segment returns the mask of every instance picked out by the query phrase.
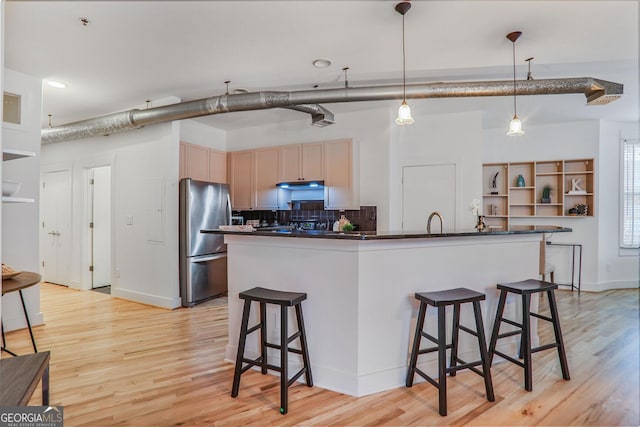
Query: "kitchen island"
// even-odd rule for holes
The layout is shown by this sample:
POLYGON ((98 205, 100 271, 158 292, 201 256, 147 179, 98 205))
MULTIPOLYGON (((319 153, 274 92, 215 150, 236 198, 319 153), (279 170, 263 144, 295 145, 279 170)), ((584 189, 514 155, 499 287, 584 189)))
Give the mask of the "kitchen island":
MULTIPOLYGON (((486 332, 490 332, 497 304, 497 282, 512 282, 539 277, 540 242, 544 233, 569 232, 569 228, 542 226, 520 226, 509 229, 481 232, 473 231, 441 234, 409 233, 347 233, 325 232, 313 233, 282 230, 245 232, 202 230, 207 233, 223 233, 228 247, 229 339, 225 357, 231 362, 235 361, 242 309, 239 292, 257 286, 274 289, 308 293, 308 299, 302 303, 309 344, 310 358, 315 385, 356 397, 404 385, 417 308, 414 293, 464 287, 486 293, 487 299, 482 305, 486 332)), ((279 341, 279 313, 273 308, 267 313, 269 341, 279 341)), ((246 357, 258 357, 257 333, 247 341, 246 357)), ((461 353, 477 351, 477 343, 462 333, 461 353)), ((427 312, 426 326, 435 335, 435 311, 427 312)), ((472 325, 472 312, 463 307, 461 324, 472 325)), ((509 299, 504 314, 515 316, 516 305, 509 299)), ((434 364, 424 355, 423 369, 431 369, 434 364)), ((298 356, 291 355, 292 372, 297 368, 298 356)), ((505 346, 515 347, 515 341, 502 340, 505 346)), ((532 321, 534 342, 538 332, 532 321)), ((537 309, 537 302, 532 300, 532 310, 537 309)), ((270 360, 278 364, 275 352, 270 360)), ((292 314, 290 325, 296 324, 292 314)))

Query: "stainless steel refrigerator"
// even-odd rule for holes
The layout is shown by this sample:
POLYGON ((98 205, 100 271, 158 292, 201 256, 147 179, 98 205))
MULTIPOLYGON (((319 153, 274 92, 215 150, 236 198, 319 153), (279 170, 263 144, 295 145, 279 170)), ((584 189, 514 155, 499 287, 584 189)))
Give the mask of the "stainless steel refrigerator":
POLYGON ((231 205, 228 184, 213 183, 193 180, 189 178, 183 178, 179 184, 179 257, 180 289, 183 306, 188 307, 212 297, 223 295, 227 292, 227 255, 223 235, 199 233, 201 229, 216 229, 221 225, 231 224, 231 205))

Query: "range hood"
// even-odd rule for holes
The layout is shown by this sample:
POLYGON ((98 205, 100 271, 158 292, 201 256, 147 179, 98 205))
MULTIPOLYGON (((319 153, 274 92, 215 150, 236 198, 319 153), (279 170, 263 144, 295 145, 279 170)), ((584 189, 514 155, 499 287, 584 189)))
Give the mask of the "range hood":
POLYGON ((324 188, 324 181, 303 181, 281 182, 276 185, 279 188, 291 190, 319 190, 324 188))

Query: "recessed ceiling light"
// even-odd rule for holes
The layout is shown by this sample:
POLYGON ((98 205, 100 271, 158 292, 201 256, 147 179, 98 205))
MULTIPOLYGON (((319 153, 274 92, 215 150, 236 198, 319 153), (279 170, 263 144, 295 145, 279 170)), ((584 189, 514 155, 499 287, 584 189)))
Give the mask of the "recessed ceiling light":
POLYGON ((67 85, 61 82, 51 80, 47 82, 48 85, 53 87, 62 89, 67 87, 67 85))
POLYGON ((318 68, 324 68, 328 67, 332 65, 332 61, 329 59, 324 58, 320 58, 313 61, 313 65, 318 68))

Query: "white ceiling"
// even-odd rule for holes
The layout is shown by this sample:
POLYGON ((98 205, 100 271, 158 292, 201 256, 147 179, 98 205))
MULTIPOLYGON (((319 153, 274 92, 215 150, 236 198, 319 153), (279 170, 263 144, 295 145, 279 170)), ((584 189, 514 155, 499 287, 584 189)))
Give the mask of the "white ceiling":
MULTIPOLYGON (((43 128, 47 123, 47 114, 52 114, 54 126, 143 105, 147 99, 156 100, 173 95, 187 101, 225 93, 225 80, 231 80, 230 91, 240 87, 252 91, 275 89, 288 90, 340 87, 344 85, 342 68, 348 66, 350 86, 400 83, 402 75, 401 39, 402 17, 394 11, 395 1, 11 1, 5 2, 5 67, 47 80, 59 80, 69 85, 63 90, 43 85, 43 128), (322 70, 311 66, 315 58, 331 58, 333 65, 322 70), (81 16, 90 20, 87 26, 81 25, 81 16)), ((526 58, 534 57, 532 68, 534 78, 592 77, 624 84, 624 97, 605 106, 587 106, 584 95, 527 96, 518 98, 518 112, 525 124, 589 119, 638 120, 638 20, 639 1, 482 1, 414 1, 406 19, 407 81, 416 82, 467 80, 500 80, 512 78, 512 45, 504 36, 515 29, 524 32, 516 45, 517 79, 526 78, 526 58)), ((482 98, 412 100, 413 114, 481 110, 485 127, 506 127, 512 113, 512 100, 502 97, 482 98)), ((223 130, 302 118, 305 114, 285 109, 222 114, 199 119, 223 130)), ((340 119, 340 112, 399 104, 392 102, 325 104, 340 119)))

